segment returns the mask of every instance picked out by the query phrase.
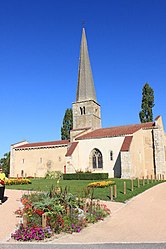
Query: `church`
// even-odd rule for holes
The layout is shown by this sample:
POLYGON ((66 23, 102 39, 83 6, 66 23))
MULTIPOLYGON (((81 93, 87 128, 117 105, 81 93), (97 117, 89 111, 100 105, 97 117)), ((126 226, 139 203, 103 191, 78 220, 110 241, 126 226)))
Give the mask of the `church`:
POLYGON ((61 171, 62 173, 89 172, 96 173, 100 172, 108 173, 110 178, 118 177, 119 178, 131 178, 153 176, 161 175, 166 178, 166 136, 161 116, 159 116, 152 122, 104 128, 101 127, 101 116, 100 105, 97 101, 91 68, 85 31, 83 27, 81 41, 77 91, 76 96, 76 102, 72 104, 73 118, 73 128, 70 133, 70 140, 66 140, 30 143, 27 141, 22 141, 11 145, 10 172, 11 177, 24 176, 44 177, 48 171, 61 171))

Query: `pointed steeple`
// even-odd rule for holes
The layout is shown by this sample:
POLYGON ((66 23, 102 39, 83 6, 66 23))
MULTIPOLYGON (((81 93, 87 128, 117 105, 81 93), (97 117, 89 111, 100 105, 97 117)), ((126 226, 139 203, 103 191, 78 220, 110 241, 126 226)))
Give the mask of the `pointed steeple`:
POLYGON ((83 28, 82 32, 82 36, 80 54, 79 71, 78 76, 78 80, 77 93, 76 102, 72 104, 73 116, 73 129, 70 133, 70 141, 74 141, 75 137, 80 133, 87 132, 87 130, 91 129, 92 130, 96 129, 101 128, 101 122, 100 105, 97 103, 93 79, 88 52, 87 42, 86 40, 85 29, 83 28))
POLYGON ((78 80, 77 91, 76 102, 91 100, 94 100, 96 103, 96 96, 93 79, 92 74, 89 57, 88 50, 87 42, 86 38, 85 29, 83 28, 82 32, 82 36, 80 52, 79 70, 78 75, 78 80))

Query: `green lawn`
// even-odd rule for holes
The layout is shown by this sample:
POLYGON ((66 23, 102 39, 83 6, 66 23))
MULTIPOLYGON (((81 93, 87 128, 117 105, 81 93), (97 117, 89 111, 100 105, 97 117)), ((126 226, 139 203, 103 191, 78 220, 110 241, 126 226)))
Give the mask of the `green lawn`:
MULTIPOLYGON (((137 187, 137 180, 134 180, 134 191, 131 191, 131 180, 118 179, 116 178, 114 179, 108 179, 115 181, 117 188, 117 198, 113 200, 119 202, 124 202, 129 199, 150 188, 164 181, 160 181, 154 182, 152 183, 150 179, 148 185, 146 181, 144 186, 142 186, 142 181, 140 181, 140 188, 137 187), (123 192, 124 180, 126 182, 127 192, 125 196, 123 192)), ((49 191, 52 185, 57 186, 56 180, 50 179, 45 179, 41 178, 39 179, 32 179, 32 184, 26 185, 16 185, 6 186, 7 189, 32 190, 35 191, 49 191)), ((70 192, 77 195, 81 197, 85 195, 85 189, 87 185, 91 182, 95 182, 91 180, 61 180, 59 184, 63 189, 67 186, 70 192)), ((107 188, 95 188, 94 191, 94 198, 97 199, 106 200, 110 200, 110 187, 105 187, 107 188)))

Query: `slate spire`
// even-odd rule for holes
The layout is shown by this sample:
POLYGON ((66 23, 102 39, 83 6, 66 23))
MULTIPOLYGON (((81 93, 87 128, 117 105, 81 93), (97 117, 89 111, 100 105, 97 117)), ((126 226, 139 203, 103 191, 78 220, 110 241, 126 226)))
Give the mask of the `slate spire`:
POLYGON ((80 52, 79 68, 78 77, 77 94, 76 98, 76 102, 91 100, 94 100, 96 103, 96 95, 94 85, 91 68, 88 51, 87 41, 86 38, 85 30, 83 27, 82 32, 82 36, 80 52))

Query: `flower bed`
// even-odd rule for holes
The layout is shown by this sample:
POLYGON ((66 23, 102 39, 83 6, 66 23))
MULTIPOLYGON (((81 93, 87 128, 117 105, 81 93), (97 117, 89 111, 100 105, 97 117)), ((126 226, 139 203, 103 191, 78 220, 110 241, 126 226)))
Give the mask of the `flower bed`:
POLYGON ((89 186, 86 187, 91 188, 102 188, 110 186, 115 184, 115 182, 113 181, 102 181, 100 182, 93 182, 87 185, 89 186))
POLYGON ((10 236, 18 241, 26 241, 41 240, 49 238, 53 235, 58 234, 62 232, 68 233, 79 232, 89 223, 93 223, 103 219, 110 214, 110 210, 104 205, 100 204, 100 202, 92 199, 81 199, 74 196, 65 189, 64 191, 59 191, 55 188, 48 193, 33 193, 29 195, 24 195, 21 200, 23 207, 16 211, 16 214, 22 217, 26 218, 26 224, 20 224, 17 230, 10 236), (45 218, 45 227, 43 224, 43 214, 45 218))
POLYGON ((4 185, 5 183, 5 181, 4 180, 0 180, 0 185, 4 185))
POLYGON ((42 227, 28 227, 24 228, 22 224, 21 224, 19 229, 15 231, 16 232, 12 235, 15 240, 20 241, 27 241, 38 240, 36 241, 42 240, 46 238, 50 238, 52 233, 50 229, 48 228, 43 229, 42 227))
POLYGON ((8 185, 18 185, 27 184, 31 184, 31 181, 29 179, 19 178, 13 179, 15 178, 13 178, 5 180, 5 184, 8 185))

